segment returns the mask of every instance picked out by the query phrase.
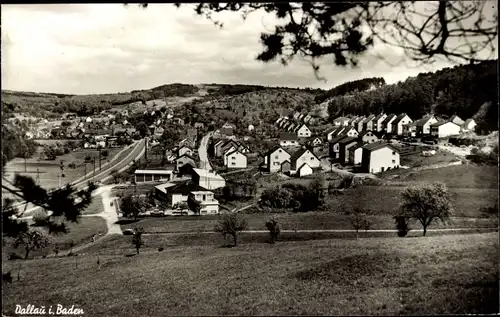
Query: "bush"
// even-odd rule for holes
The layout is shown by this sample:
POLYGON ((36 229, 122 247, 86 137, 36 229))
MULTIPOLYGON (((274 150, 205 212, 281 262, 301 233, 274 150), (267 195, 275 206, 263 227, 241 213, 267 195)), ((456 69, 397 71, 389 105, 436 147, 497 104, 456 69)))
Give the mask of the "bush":
POLYGON ((161 252, 165 249, 162 247, 161 247, 157 249, 159 250, 157 251, 161 252))
POLYGON ((18 254, 14 252, 10 252, 12 253, 9 253, 8 259, 11 260, 16 260, 23 259, 23 257, 18 254))
POLYGON ((37 211, 33 216, 32 221, 33 219, 34 225, 35 226, 47 226, 49 217, 45 211, 37 211))
POLYGON ((274 217, 270 217, 266 222, 266 227, 269 231, 270 236, 271 240, 271 243, 275 243, 275 242, 279 236, 280 232, 280 229, 279 224, 276 218, 274 217))
POLYGON ((398 233, 397 233, 399 237, 405 237, 411 229, 409 227, 408 223, 409 219, 405 217, 401 216, 395 216, 394 219, 395 219, 396 227, 398 231, 398 233))

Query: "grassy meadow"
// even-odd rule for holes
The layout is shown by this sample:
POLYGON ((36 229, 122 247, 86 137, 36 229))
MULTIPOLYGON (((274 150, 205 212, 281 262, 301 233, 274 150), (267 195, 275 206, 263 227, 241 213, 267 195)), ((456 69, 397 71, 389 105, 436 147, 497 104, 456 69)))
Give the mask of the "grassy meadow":
MULTIPOLYGON (((99 241, 99 265, 96 257, 89 248, 83 256, 4 262, 3 271, 11 271, 14 277, 13 284, 4 284, 3 309, 5 314, 12 315, 16 304, 52 305, 57 303, 82 308, 87 316, 246 315, 388 315, 494 313, 498 311, 498 233, 402 238, 378 238, 354 240, 337 239, 279 242, 273 245, 265 243, 243 243, 235 248, 222 248, 218 245, 202 245, 167 248, 162 252, 149 248, 134 256, 130 256, 134 251, 128 237, 112 236, 99 241), (15 280, 21 262, 20 281, 15 280)), ((159 236, 147 236, 146 245, 164 238, 159 236)))

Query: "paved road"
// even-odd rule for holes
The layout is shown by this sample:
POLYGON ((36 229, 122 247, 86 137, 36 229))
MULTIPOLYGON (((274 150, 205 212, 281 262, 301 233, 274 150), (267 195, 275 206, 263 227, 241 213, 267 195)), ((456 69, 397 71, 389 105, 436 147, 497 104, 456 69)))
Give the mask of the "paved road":
POLYGON ((214 132, 208 132, 201 140, 198 152, 200 160, 200 166, 199 166, 201 169, 205 169, 212 170, 212 167, 208 158, 207 147, 208 149, 208 142, 211 137, 213 133, 214 132))
MULTIPOLYGON (((145 144, 144 140, 140 140, 136 145, 132 151, 122 160, 116 163, 117 164, 110 165, 106 168, 98 172, 94 175, 93 173, 88 173, 85 178, 71 183, 76 190, 85 190, 88 186, 88 181, 93 180, 96 182, 99 181, 106 181, 112 177, 111 173, 116 170, 116 171, 121 172, 127 169, 130 164, 135 160, 137 160, 144 155, 145 149, 145 144)), ((34 207, 25 211, 24 214, 28 214, 32 213, 41 207, 34 207)), ((22 203, 17 208, 23 208, 26 203, 22 203)))

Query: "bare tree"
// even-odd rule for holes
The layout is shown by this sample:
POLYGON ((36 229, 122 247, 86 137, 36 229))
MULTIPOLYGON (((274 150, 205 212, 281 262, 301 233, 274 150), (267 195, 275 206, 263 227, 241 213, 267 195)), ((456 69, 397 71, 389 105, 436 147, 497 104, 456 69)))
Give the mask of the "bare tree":
POLYGON ((356 240, 360 239, 359 238, 359 230, 364 228, 366 225, 366 216, 362 209, 355 207, 353 211, 351 212, 350 217, 350 221, 352 226, 356 231, 356 240))
POLYGON ((269 231, 270 236, 271 240, 271 243, 275 243, 275 242, 279 236, 280 232, 280 227, 277 219, 273 216, 266 221, 266 227, 269 231))

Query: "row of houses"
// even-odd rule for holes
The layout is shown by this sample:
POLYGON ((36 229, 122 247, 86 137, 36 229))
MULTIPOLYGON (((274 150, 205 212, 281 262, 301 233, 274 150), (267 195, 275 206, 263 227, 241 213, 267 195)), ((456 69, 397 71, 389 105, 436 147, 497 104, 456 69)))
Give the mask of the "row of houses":
POLYGON ((233 139, 220 139, 213 144, 212 153, 214 157, 218 157, 223 159, 224 166, 225 166, 229 169, 247 168, 248 164, 248 159, 247 154, 250 153, 250 149, 242 143, 233 139))
POLYGON ((340 128, 346 129, 350 129, 351 131, 355 130, 359 133, 363 131, 373 131, 398 135, 415 136, 432 135, 440 138, 458 134, 463 131, 470 131, 474 129, 476 125, 474 119, 468 119, 464 121, 455 115, 446 120, 431 114, 426 115, 419 120, 413 121, 407 114, 403 113, 398 115, 390 114, 388 115, 383 113, 378 115, 371 115, 367 117, 339 117, 333 121, 334 127, 326 132, 327 136, 333 131, 340 128))
POLYGON ((264 167, 266 171, 271 173, 276 172, 281 172, 300 177, 313 174, 314 171, 321 169, 321 161, 313 152, 309 147, 302 147, 293 152, 286 148, 281 146, 272 147, 264 156, 264 167))

